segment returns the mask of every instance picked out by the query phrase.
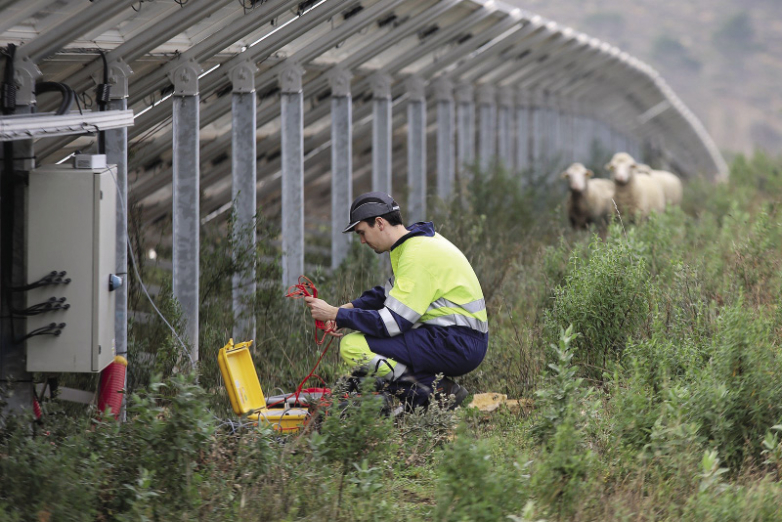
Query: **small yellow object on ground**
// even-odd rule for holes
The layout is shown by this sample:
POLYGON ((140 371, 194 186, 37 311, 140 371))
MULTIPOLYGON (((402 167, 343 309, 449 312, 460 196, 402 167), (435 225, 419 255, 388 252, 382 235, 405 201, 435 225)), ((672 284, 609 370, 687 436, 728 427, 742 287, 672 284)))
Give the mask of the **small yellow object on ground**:
POLYGON ((475 408, 483 412, 492 412, 498 409, 507 399, 507 395, 496 393, 483 393, 473 395, 473 400, 468 407, 475 408))
POLYGON ((473 400, 468 406, 468 408, 475 408, 484 413, 491 413, 505 406, 510 412, 518 414, 519 413, 529 414, 533 406, 533 401, 529 399, 516 399, 508 400, 506 394, 494 393, 474 394, 473 400))

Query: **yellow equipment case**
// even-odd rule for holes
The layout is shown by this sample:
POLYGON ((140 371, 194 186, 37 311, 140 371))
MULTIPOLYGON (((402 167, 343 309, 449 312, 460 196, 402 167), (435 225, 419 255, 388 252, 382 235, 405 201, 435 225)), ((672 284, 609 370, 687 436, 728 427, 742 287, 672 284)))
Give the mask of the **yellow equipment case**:
POLYGON ((310 415, 307 409, 290 407, 289 401, 280 401, 279 407, 268 408, 249 349, 253 341, 249 341, 235 344, 231 338, 228 343, 219 351, 218 362, 232 407, 236 414, 245 416, 250 420, 273 427, 275 430, 287 433, 296 433, 306 423, 310 415))

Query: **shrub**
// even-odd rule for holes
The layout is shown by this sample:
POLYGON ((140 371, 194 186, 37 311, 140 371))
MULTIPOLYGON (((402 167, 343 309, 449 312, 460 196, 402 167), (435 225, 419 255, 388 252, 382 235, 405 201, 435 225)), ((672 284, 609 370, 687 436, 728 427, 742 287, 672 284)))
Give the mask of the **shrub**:
POLYGON ((549 377, 537 392, 536 413, 531 430, 533 435, 544 447, 533 469, 532 484, 537 498, 559 512, 561 518, 569 516, 577 509, 574 503, 595 460, 593 453, 587 447, 584 427, 593 416, 594 405, 591 401, 591 392, 584 384, 584 379, 576 376, 578 369, 571 364, 573 357, 570 344, 578 337, 571 326, 561 331, 558 345, 551 344, 551 348, 555 355, 555 362, 549 363, 549 377))
POLYGON ((113 450, 117 452, 118 464, 114 471, 118 474, 112 494, 114 506, 119 512, 128 507, 127 498, 123 489, 123 484, 136 484, 143 474, 147 487, 143 489, 160 492, 160 499, 155 504, 155 514, 185 512, 197 507, 202 500, 201 484, 208 473, 208 464, 202 459, 208 452, 215 428, 215 419, 205 407, 206 395, 203 389, 196 384, 194 374, 179 374, 164 383, 155 378, 149 388, 142 390, 130 397, 128 411, 129 422, 123 425, 121 444, 114 444, 113 450))
POLYGON ((498 462, 491 457, 487 444, 483 441, 477 440, 462 426, 457 433, 455 440, 445 452, 438 466, 439 478, 437 485, 435 519, 441 521, 457 521, 493 522, 501 519, 508 514, 519 510, 525 501, 525 478, 516 462, 511 467, 503 462, 498 462))
POLYGON ((0 481, 3 485, 0 491, 0 513, 3 519, 18 520, 32 520, 47 519, 53 515, 55 519, 92 521, 97 517, 101 492, 100 485, 104 481, 103 461, 92 453, 83 433, 87 427, 83 421, 65 428, 70 434, 61 437, 50 433, 45 433, 34 436, 30 429, 29 419, 11 417, 6 420, 0 444, 0 481))
POLYGON ((734 522, 777 521, 782 520, 782 513, 779 509, 779 505, 782 500, 782 488, 779 483, 764 479, 760 479, 756 484, 751 484, 744 487, 731 487, 725 490, 709 490, 705 492, 699 492, 690 497, 682 513, 682 520, 697 520, 707 522, 734 522))
POLYGON ((558 345, 551 344, 550 348, 555 354, 555 361, 549 364, 549 377, 540 389, 536 390, 536 421, 532 428, 532 432, 539 441, 543 442, 553 435, 559 425, 568 420, 574 409, 581 407, 583 402, 587 399, 588 394, 583 388, 584 379, 576 376, 578 368, 571 364, 574 355, 571 349, 571 343, 578 338, 578 334, 574 334, 572 325, 566 330, 561 330, 558 345))
POLYGON ((717 321, 716 328, 709 350, 709 360, 692 384, 692 400, 689 405, 689 415, 702 426, 703 434, 718 448, 726 463, 736 470, 748 456, 759 461, 762 441, 767 429, 782 419, 782 385, 777 378, 782 372, 782 360, 778 346, 774 345, 769 319, 754 314, 740 302, 724 310, 717 321))
POLYGON ((557 426, 551 439, 546 442, 545 446, 533 468, 531 483, 536 498, 549 507, 550 511, 558 512, 560 519, 571 519, 574 513, 586 508, 584 495, 592 486, 589 479, 595 475, 597 461, 596 456, 587 446, 583 431, 577 427, 577 419, 584 414, 577 411, 572 403, 567 408, 563 421, 557 426))
POLYGON ((626 242, 615 241, 605 243, 595 236, 590 245, 588 259, 575 254, 571 255, 565 282, 554 290, 552 307, 545 315, 545 326, 548 339, 554 339, 557 332, 571 324, 580 335, 574 342, 577 363, 583 367, 585 375, 593 379, 601 380, 603 373, 622 351, 628 338, 637 333, 640 327, 645 323, 649 308, 650 291, 644 259, 626 242))

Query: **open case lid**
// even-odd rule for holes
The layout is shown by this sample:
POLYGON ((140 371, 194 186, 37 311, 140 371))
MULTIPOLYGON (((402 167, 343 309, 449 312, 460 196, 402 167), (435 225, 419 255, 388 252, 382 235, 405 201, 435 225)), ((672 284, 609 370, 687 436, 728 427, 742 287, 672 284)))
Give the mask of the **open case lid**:
POLYGON ((234 345, 232 338, 218 353, 218 362, 225 384, 233 410, 238 415, 244 415, 252 411, 267 407, 266 403, 249 349, 253 341, 242 342, 234 345))

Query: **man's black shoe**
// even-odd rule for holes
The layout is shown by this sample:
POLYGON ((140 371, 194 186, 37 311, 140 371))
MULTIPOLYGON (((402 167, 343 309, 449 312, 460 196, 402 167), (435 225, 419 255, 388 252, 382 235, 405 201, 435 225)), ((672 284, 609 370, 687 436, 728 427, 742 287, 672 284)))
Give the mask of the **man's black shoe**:
POLYGON ((447 410, 453 410, 461 404, 469 394, 468 390, 453 381, 449 378, 445 377, 438 384, 437 389, 436 398, 441 405, 448 404, 447 410))
POLYGON ((333 387, 334 394, 345 394, 360 393, 362 390, 366 392, 382 391, 388 382, 382 378, 359 376, 352 374, 352 375, 339 378, 333 387))

